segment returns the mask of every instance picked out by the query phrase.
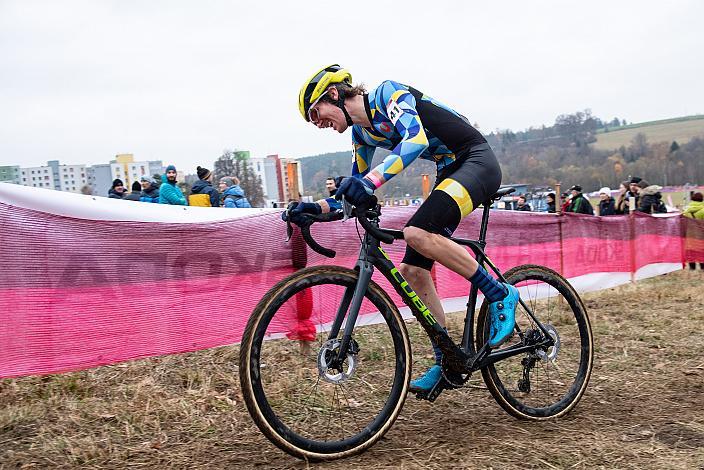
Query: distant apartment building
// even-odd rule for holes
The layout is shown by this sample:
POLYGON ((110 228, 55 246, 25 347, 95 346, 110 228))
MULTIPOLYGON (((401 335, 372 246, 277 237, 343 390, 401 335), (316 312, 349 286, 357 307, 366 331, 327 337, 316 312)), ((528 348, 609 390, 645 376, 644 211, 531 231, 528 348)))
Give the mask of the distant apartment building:
POLYGON ((93 165, 87 168, 88 184, 91 189, 91 193, 94 195, 107 196, 112 184, 113 179, 111 168, 111 164, 107 163, 108 164, 101 164, 93 165))
POLYGON ((259 175, 258 164, 260 164, 261 170, 262 185, 265 196, 266 206, 284 207, 289 200, 298 200, 303 187, 302 174, 300 170, 300 161, 293 159, 281 158, 276 154, 258 159, 252 159, 253 166, 259 175))
POLYGON ((52 168, 45 166, 38 167, 21 168, 21 185, 50 189, 54 189, 53 176, 52 168))
POLYGON ((17 164, 12 166, 0 166, 0 182, 7 182, 15 184, 21 184, 21 169, 17 164))
POLYGON ((85 165, 61 165, 58 160, 48 161, 46 166, 23 168, 20 169, 20 184, 27 186, 47 189, 51 189, 79 193, 82 187, 87 184, 87 171, 85 165))
POLYGON ((58 189, 62 191, 80 193, 82 188, 87 184, 87 172, 86 165, 60 165, 58 169, 59 171, 59 185, 58 189))
POLYGON ((141 177, 147 175, 151 176, 163 173, 163 165, 161 161, 145 161, 135 162, 132 154, 121 154, 109 163, 90 166, 82 165, 63 165, 57 160, 48 161, 46 165, 42 166, 22 168, 18 165, 10 166, 0 166, 0 181, 13 183, 33 187, 79 193, 88 185, 93 195, 106 196, 112 185, 112 180, 120 178, 127 188, 135 181, 139 181, 141 177))
POLYGON ((269 207, 271 200, 277 200, 279 196, 271 197, 269 195, 278 195, 278 184, 276 178, 275 161, 266 157, 252 157, 250 160, 253 170, 261 179, 264 198, 269 207))

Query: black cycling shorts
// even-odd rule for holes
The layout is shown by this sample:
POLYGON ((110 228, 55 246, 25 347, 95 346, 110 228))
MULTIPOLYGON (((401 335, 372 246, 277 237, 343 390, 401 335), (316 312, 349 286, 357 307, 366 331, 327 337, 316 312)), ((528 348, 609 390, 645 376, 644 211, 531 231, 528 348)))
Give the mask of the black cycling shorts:
MULTIPOLYGON (((428 197, 406 224, 433 233, 449 237, 453 234, 462 219, 474 210, 479 205, 490 198, 500 187, 502 174, 499 164, 489 144, 484 143, 471 148, 466 156, 439 172, 435 185, 428 197)), ((401 262, 428 270, 432 268, 434 260, 425 257, 407 245, 405 256, 401 262)))

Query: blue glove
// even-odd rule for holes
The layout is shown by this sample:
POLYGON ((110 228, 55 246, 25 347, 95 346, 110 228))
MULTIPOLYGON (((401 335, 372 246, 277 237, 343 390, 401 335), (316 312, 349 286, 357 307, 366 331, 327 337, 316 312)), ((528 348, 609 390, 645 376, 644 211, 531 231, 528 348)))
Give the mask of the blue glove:
MULTIPOLYGON (((316 203, 301 202, 296 204, 290 212, 291 218, 290 217, 291 222, 299 226, 307 220, 301 214, 320 214, 322 211, 320 205, 316 203)), ((284 211, 281 215, 282 220, 287 222, 288 215, 288 211, 284 211)))
POLYGON ((344 195, 347 201, 356 206, 366 207, 370 205, 373 199, 374 186, 369 180, 365 178, 347 177, 341 182, 335 196, 338 200, 344 195))

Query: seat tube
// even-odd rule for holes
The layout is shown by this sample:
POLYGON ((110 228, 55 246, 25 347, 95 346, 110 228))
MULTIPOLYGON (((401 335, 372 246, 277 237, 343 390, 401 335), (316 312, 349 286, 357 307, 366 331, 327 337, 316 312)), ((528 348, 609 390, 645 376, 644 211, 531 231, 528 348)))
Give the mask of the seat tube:
POLYGON ((479 240, 482 243, 484 243, 486 239, 486 233, 488 228, 489 212, 491 206, 484 202, 482 217, 481 225, 480 229, 479 240))

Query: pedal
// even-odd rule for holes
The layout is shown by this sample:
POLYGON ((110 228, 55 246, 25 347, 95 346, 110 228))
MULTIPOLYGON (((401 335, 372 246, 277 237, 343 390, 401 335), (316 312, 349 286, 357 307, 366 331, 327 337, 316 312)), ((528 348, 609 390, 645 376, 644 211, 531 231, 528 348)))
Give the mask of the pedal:
POLYGON ((449 385, 444 378, 441 378, 429 391, 425 392, 419 391, 415 393, 417 399, 422 400, 426 400, 430 402, 434 402, 443 390, 449 386, 449 385))

